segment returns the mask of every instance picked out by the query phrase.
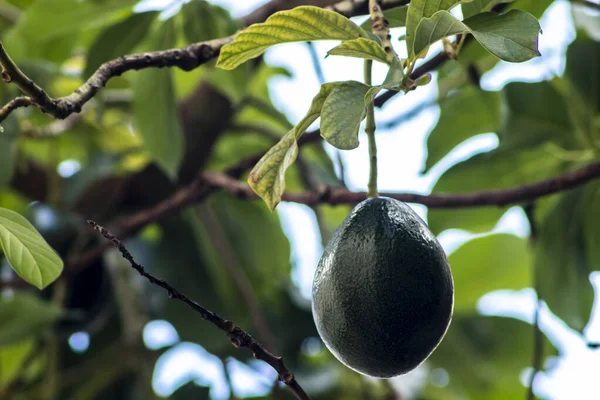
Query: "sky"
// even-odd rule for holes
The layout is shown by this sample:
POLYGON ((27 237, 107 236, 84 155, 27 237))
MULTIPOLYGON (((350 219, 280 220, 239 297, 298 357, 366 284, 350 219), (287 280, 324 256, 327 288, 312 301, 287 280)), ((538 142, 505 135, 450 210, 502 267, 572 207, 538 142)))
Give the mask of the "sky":
MULTIPOLYGON (((425 176, 420 174, 426 155, 425 140, 439 118, 439 107, 424 107, 416 116, 390 130, 379 129, 377 133, 379 168, 378 186, 381 191, 409 191, 427 194, 444 169, 476 153, 490 150, 497 146, 497 137, 491 133, 472 138, 455 149, 425 176)), ((535 385, 536 393, 544 398, 557 400, 586 399, 597 390, 595 373, 600 370, 600 351, 588 349, 585 338, 562 323, 546 306, 540 310, 540 328, 560 352, 560 356, 550 361, 553 366, 551 371, 538 374, 535 385)), ((221 361, 196 344, 179 342, 176 330, 166 321, 154 321, 145 328, 145 342, 151 349, 177 344, 161 357, 155 369, 154 388, 160 395, 167 396, 178 387, 190 380, 210 387, 213 399, 226 399, 229 394, 221 361)), ((574 34, 567 2, 558 0, 544 15, 541 21, 543 32, 539 44, 543 56, 521 64, 501 63, 482 77, 481 84, 484 90, 499 90, 509 81, 538 81, 562 74, 565 62, 564 53, 574 34)), ((306 44, 284 44, 268 50, 265 55, 267 63, 285 67, 292 72, 292 78, 276 77, 268 84, 274 104, 295 124, 303 117, 320 86, 306 44)), ((284 229, 292 244, 293 278, 305 299, 310 299, 312 277, 322 251, 316 221, 311 210, 303 205, 283 203, 277 207, 284 229)), ((483 296, 478 305, 479 312, 485 315, 507 316, 532 324, 536 300, 532 289, 518 291, 499 291, 483 296)), ((264 363, 256 362, 251 368, 231 359, 226 365, 233 379, 236 397, 264 393, 275 378, 275 373, 264 363)), ((337 42, 316 42, 315 46, 327 81, 362 80, 362 60, 333 56, 325 58, 326 52, 337 42)), ((436 73, 432 83, 408 94, 397 96, 376 113, 376 121, 389 121, 421 104, 430 102, 437 97, 436 73)), ((345 180, 351 190, 365 190, 368 179, 368 156, 365 136, 362 132, 359 139, 363 145, 354 150, 340 152, 345 168, 345 180)), ((509 210, 499 222, 495 230, 526 237, 529 229, 523 212, 516 207, 509 210)), ((246 14, 268 0, 210 0, 215 4, 225 7, 236 17, 246 14)), ((438 237, 446 252, 450 253, 474 236, 466 232, 453 230, 444 232, 438 237)), ((408 387, 427 378, 426 366, 393 381, 394 386, 406 391, 408 387)), ((585 330, 587 340, 600 342, 600 307, 595 303, 593 319, 585 330)), ((137 10, 169 7, 168 14, 176 12, 181 1, 143 0, 137 10)), ((375 63, 374 84, 382 81, 386 71, 383 66, 375 63)), ((426 207, 411 204, 417 213, 426 219, 426 207)), ((594 274, 592 281, 597 293, 600 288, 600 274, 594 274)), ((87 347, 84 335, 73 338, 75 349, 79 343, 87 347)), ((327 151, 336 161, 338 151, 325 143, 327 151)), ((403 32, 401 28, 392 31, 394 44, 403 32)), ((521 381, 526 382, 530 370, 524 369, 521 381)), ((438 52, 435 46, 429 54, 438 52)))

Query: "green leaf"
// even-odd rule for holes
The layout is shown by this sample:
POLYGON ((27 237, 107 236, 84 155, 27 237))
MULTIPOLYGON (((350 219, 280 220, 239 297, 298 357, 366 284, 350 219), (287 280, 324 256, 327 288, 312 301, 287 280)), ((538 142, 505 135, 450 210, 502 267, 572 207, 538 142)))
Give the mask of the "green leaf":
POLYGON ((595 183, 570 191, 557 198, 546 208, 543 216, 539 222, 539 234, 534 243, 536 282, 536 288, 553 313, 575 329, 582 331, 589 319, 594 298, 593 290, 588 276, 591 272, 599 269, 599 253, 597 249, 597 239, 599 231, 597 224, 600 213, 599 201, 600 197, 600 185, 595 183))
MULTIPOLYGON (((37 0, 23 14, 15 28, 29 40, 33 42, 44 42, 77 32, 83 29, 87 29, 103 25, 107 19, 126 9, 130 9, 138 0, 115 0, 93 1, 65 0, 37 0), (48 18, 51 11, 52 17, 48 18), (43 31, 43 35, 38 34, 43 31)), ((69 38, 73 42, 73 37, 69 38)))
POLYGON ((288 133, 262 157, 249 174, 248 183, 253 190, 262 198, 272 211, 278 205, 285 190, 285 172, 290 165, 295 161, 298 153, 298 147, 296 138, 293 130, 288 133))
POLYGON ((378 61, 385 64, 389 64, 387 55, 384 49, 376 42, 367 38, 360 38, 356 39, 345 41, 336 47, 327 52, 328 55, 338 55, 352 57, 362 58, 364 59, 378 61))
POLYGON ((97 36, 87 52, 87 60, 85 69, 83 73, 83 78, 86 79, 92 75, 100 65, 107 61, 111 60, 132 52, 139 43, 146 37, 150 27, 158 15, 158 12, 147 12, 143 13, 134 13, 128 18, 116 24, 110 26, 97 36))
MULTIPOLYGON (((401 7, 396 7, 384 11, 384 15, 387 20, 389 24, 389 28, 405 27, 408 9, 408 6, 399 6, 401 7)), ((369 17, 361 26, 365 31, 371 31, 372 27, 371 21, 369 17)))
POLYGON ((244 62, 260 55, 268 48, 277 44, 304 41, 327 40, 349 40, 367 36, 366 32, 346 18, 335 12, 312 6, 302 6, 289 10, 275 13, 263 23, 255 24, 238 34, 233 42, 225 46, 221 50, 217 66, 224 69, 232 69, 244 62))
MULTIPOLYGON (((442 368, 449 373, 449 383, 441 387, 429 384, 422 395, 429 400, 461 400, 466 399, 489 400, 501 400, 526 398, 527 388, 522 385, 520 378, 524 369, 530 367, 533 351, 533 329, 531 325, 511 318, 479 316, 474 313, 470 315, 462 315, 454 318, 445 338, 428 360, 433 368, 442 368)), ((555 353, 554 348, 544 336, 542 360, 555 353)))
POLYGON ((44 288, 58 278, 63 268, 63 262, 56 252, 50 246, 29 221, 19 214, 7 209, 0 208, 0 245, 6 258, 18 275, 26 281, 40 289, 44 288))
POLYGON ((465 32, 470 32, 480 44, 490 52, 502 60, 512 62, 523 62, 540 55, 538 48, 538 36, 540 29, 538 21, 528 13, 518 10, 512 10, 504 14, 498 14, 489 12, 478 14, 461 22, 446 11, 438 11, 430 18, 423 18, 416 29, 414 43, 414 54, 418 57, 424 57, 429 46, 435 42, 447 36, 465 32))
POLYGON ((412 0, 409 5, 407 12, 406 23, 406 37, 407 51, 410 58, 414 57, 415 55, 413 51, 417 28, 423 18, 428 18, 435 14, 437 11, 444 10, 449 10, 459 4, 470 1, 471 0, 412 0))
POLYGON ((455 287, 455 301, 454 306, 455 314, 466 312, 471 313, 476 311, 477 301, 484 295, 495 290, 508 289, 520 289, 530 286, 531 261, 526 240, 509 234, 492 234, 473 239, 462 245, 449 256, 449 261, 452 268, 455 287))
POLYGON ((538 36, 541 30, 538 20, 530 14, 520 10, 512 10, 503 14, 491 13, 482 13, 474 16, 463 21, 469 28, 476 40, 485 47, 488 51, 504 61, 515 62, 522 62, 541 55, 538 49, 538 36))
POLYGON ((391 65, 381 86, 387 89, 399 90, 402 87, 405 76, 404 73, 404 69, 400 61, 396 56, 392 61, 391 65))
MULTIPOLYGON (((433 188, 432 193, 467 193, 476 191, 516 187, 555 176, 564 171, 564 161, 556 156, 542 143, 538 146, 521 148, 502 148, 486 153, 476 155, 453 166, 442 175, 433 188)), ((462 229, 473 232, 486 232, 491 230, 508 207, 480 207, 471 209, 457 210, 430 209, 428 213, 428 223, 431 230, 437 234, 444 230, 453 228, 462 229)))
POLYGON ((366 112, 364 99, 370 87, 359 82, 352 81, 342 83, 331 91, 324 103, 321 112, 321 135, 327 142, 340 149, 345 150, 349 150, 358 147, 358 132, 362 121, 366 116, 366 112))
POLYGON ((13 176, 15 165, 17 149, 18 125, 16 118, 14 116, 10 116, 3 123, 6 128, 6 132, 0 132, 0 188, 7 186, 10 182, 13 176))
MULTIPOLYGON (((183 145, 183 137, 179 123, 171 72, 169 69, 150 68, 138 72, 138 76, 134 84, 134 103, 133 101, 135 127, 143 139, 145 149, 149 152, 152 158, 171 178, 175 177, 182 157, 183 145)), ((151 42, 155 50, 173 47, 175 40, 175 29, 172 19, 164 22, 162 26, 156 33, 151 42)))
POLYGON ((191 1, 186 4, 184 4, 180 12, 183 18, 183 32, 188 43, 192 43, 201 42, 234 34, 238 28, 238 24, 231 17, 228 11, 219 6, 213 5, 205 1, 191 1))
POLYGON ((501 121, 500 111, 501 103, 501 96, 499 92, 493 92, 483 91, 472 86, 468 86, 440 101, 441 114, 435 127, 428 137, 427 142, 427 157, 424 170, 425 173, 460 143, 474 135, 491 132, 496 132, 500 129, 501 121))
POLYGON ((600 42, 589 40, 576 40, 568 47, 567 52, 565 76, 579 93, 584 102, 584 107, 589 107, 589 111, 595 114, 600 114, 600 42))
POLYGON ((32 294, 26 293, 20 293, 13 296, 0 299, 0 320, 2 323, 0 326, 0 346, 3 346, 20 342, 27 339, 37 337, 47 329, 52 326, 63 313, 62 309, 56 305, 42 300, 32 294))
POLYGON ((465 19, 480 13, 483 12, 492 11, 493 7, 499 4, 506 3, 510 3, 516 0, 473 0, 470 2, 466 2, 461 5, 463 16, 465 19))
POLYGON ((53 325, 63 314, 63 310, 56 305, 42 300, 32 294, 26 293, 20 293, 13 296, 0 299, 0 319, 2 323, 0 326, 0 346, 18 343, 30 338, 34 338, 38 336, 53 325))

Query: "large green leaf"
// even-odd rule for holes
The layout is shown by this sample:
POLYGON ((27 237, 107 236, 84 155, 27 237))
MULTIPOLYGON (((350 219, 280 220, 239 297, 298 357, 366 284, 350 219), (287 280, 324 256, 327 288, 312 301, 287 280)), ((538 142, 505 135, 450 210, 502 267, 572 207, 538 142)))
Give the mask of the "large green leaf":
POLYGON ((346 18, 335 12, 312 6, 302 6, 289 10, 275 13, 263 23, 253 25, 238 34, 233 42, 225 46, 221 50, 217 66, 226 69, 232 69, 244 62, 260 55, 268 48, 277 44, 304 41, 327 40, 349 40, 367 36, 366 32, 346 18))
POLYGON ((345 150, 349 150, 358 147, 358 132, 362 121, 366 115, 366 111, 364 98, 370 87, 359 82, 353 81, 349 81, 341 84, 333 89, 325 101, 321 111, 321 135, 327 142, 340 149, 345 150))
POLYGON ((574 329, 582 330, 589 319, 594 297, 588 274, 599 269, 600 255, 597 249, 596 240, 600 231, 596 225, 600 217, 600 207, 598 206, 600 198, 600 184, 594 183, 585 187, 570 191, 555 199, 545 211, 539 225, 539 234, 534 243, 536 278, 536 288, 551 310, 574 329))
MULTIPOLYGON (((465 193, 484 190, 510 188, 552 177, 563 171, 564 161, 551 152, 544 144, 538 146, 519 149, 511 148, 502 148, 486 153, 476 155, 452 167, 442 175, 432 190, 433 193, 465 193)), ((451 210, 441 209, 429 209, 428 214, 428 224, 432 231, 437 234, 447 229, 462 229, 473 232, 486 232, 492 229, 508 207, 480 207, 476 208, 451 210)))
POLYGON ((413 57, 415 55, 413 51, 417 28, 422 19, 430 17, 440 10, 449 10, 459 4, 470 1, 471 0, 412 0, 409 5, 407 12, 406 23, 406 38, 407 50, 409 57, 413 57))
POLYGON ((16 273, 29 283, 40 289, 44 288, 58 278, 63 268, 63 262, 59 256, 49 245, 29 221, 19 214, 7 209, 0 208, 0 245, 4 255, 16 273))
POLYGON ((540 55, 537 42, 540 29, 538 21, 528 13, 518 10, 512 10, 504 14, 500 14, 489 12, 478 14, 461 22, 444 9, 435 13, 429 18, 422 18, 415 32, 413 52, 418 57, 423 57, 432 43, 447 36, 465 32, 470 32, 480 44, 490 52, 504 61, 517 62, 523 62, 540 55))
POLYGON ((188 42, 191 43, 200 42, 227 36, 234 33, 239 26, 231 17, 228 11, 219 6, 213 5, 205 1, 191 1, 182 7, 181 12, 183 19, 183 31, 188 42))
MULTIPOLYGON (((590 113, 600 114, 600 42, 589 40, 575 40, 567 50, 567 63, 565 73, 566 77, 576 89, 579 93, 584 102, 583 106, 589 109, 590 113)), ((597 129, 600 131, 600 125, 597 129)))
POLYGON ((143 13, 134 13, 128 18, 116 24, 110 26, 97 36, 87 52, 87 60, 85 69, 83 75, 84 80, 89 78, 102 63, 122 56, 131 53, 134 48, 146 37, 151 25, 158 15, 158 12, 147 12, 143 13))
POLYGON ((440 101, 439 105, 441 112, 437 125, 429 135, 427 141, 427 157, 424 172, 430 169, 448 153, 459 144, 474 135, 491 132, 498 132, 501 124, 500 108, 501 104, 501 96, 499 92, 482 91, 472 86, 468 86, 440 101))
POLYGON ((20 342, 27 339, 36 337, 52 326, 63 313, 62 309, 54 304, 46 302, 31 294, 21 293, 14 296, 0 299, 0 328, 0 346, 3 346, 20 342))
MULTIPOLYGON (((125 9, 131 8, 137 1, 133 0, 114 0, 92 1, 66 0, 37 0, 23 14, 15 28, 30 41, 44 42, 77 32, 83 29, 87 29, 104 24, 106 19, 125 9), (52 17, 48 18, 50 12, 52 17)), ((73 41, 73 36, 69 39, 73 41)))
POLYGON ((545 141, 550 141, 567 148, 571 148, 577 144, 569 114, 566 100, 553 86, 550 82, 543 81, 536 83, 513 82, 506 85, 502 91, 504 98, 504 122, 499 134, 501 145, 513 147, 535 146, 545 141))
POLYGON ((341 44, 328 51, 327 55, 337 55, 360 58, 377 61, 385 64, 389 64, 387 54, 380 44, 373 40, 368 38, 359 38, 342 42, 341 44))
POLYGON ((296 159, 298 152, 298 147, 296 138, 293 130, 288 133, 262 157, 249 174, 248 181, 250 186, 265 202, 272 211, 281 202, 281 197, 285 190, 285 173, 288 168, 296 159))
MULTIPOLYGON (((423 394, 429 400, 462 400, 466 399, 493 400, 522 399, 526 397, 527 388, 522 385, 520 378, 524 369, 530 367, 534 349, 533 342, 533 329, 530 325, 515 319, 496 317, 486 317, 473 314, 454 317, 445 338, 429 359, 430 367, 435 368, 443 368, 448 374, 449 382, 443 387, 428 385, 423 394)), ((547 339, 543 338, 544 349, 542 359, 554 353, 553 348, 547 339)))
MULTIPOLYGON (((181 160, 183 148, 183 137, 179 123, 171 73, 169 69, 150 68, 138 72, 138 76, 134 84, 134 116, 135 126, 143 139, 144 147, 150 154, 153 160, 172 178, 176 175, 181 160)), ((175 29, 173 19, 164 22, 162 26, 155 34, 151 42, 154 50, 158 50, 173 47, 175 42, 175 29)))
POLYGON ((497 5, 503 3, 510 3, 516 0, 473 0, 470 2, 466 2, 461 5, 463 16, 464 18, 468 18, 482 12, 492 11, 492 8, 497 5))
POLYGON ((473 239, 462 245, 449 256, 449 260, 452 270, 455 286, 455 314, 466 313, 471 313, 475 311, 477 301, 484 295, 495 290, 508 289, 520 289, 530 286, 531 263, 527 240, 508 234, 492 234, 473 239))

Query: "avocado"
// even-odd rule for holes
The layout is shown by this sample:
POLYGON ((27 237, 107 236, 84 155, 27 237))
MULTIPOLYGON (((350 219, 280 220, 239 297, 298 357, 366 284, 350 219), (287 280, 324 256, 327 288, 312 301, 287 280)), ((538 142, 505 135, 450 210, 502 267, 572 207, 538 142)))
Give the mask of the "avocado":
POLYGON ((332 354, 346 366, 360 373, 374 377, 387 378, 406 373, 417 367, 431 354, 441 341, 449 326, 453 311, 454 293, 453 281, 449 264, 443 249, 425 223, 407 204, 391 198, 378 197, 365 200, 357 205, 339 227, 326 246, 315 273, 312 290, 313 300, 313 315, 319 335, 332 354))

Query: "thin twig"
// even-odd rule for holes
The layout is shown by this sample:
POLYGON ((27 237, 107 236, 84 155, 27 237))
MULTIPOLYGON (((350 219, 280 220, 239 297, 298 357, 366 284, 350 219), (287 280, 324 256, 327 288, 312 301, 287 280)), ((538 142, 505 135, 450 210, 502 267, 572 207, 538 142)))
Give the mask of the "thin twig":
POLYGON ((151 283, 160 287, 166 290, 169 298, 178 300, 187 305, 199 314, 205 320, 210 322, 225 333, 235 347, 242 348, 249 348, 253 353, 253 357, 266 362, 278 373, 280 380, 290 387, 298 399, 303 400, 311 400, 295 379, 294 375, 287 368, 284 363, 282 358, 274 355, 267 350, 250 335, 239 327, 233 321, 226 320, 213 312, 205 308, 179 291, 164 280, 160 279, 145 271, 144 267, 136 262, 131 254, 120 239, 111 234, 108 230, 94 221, 88 220, 88 224, 94 229, 99 232, 109 241, 113 243, 123 256, 139 274, 145 278, 151 283))

